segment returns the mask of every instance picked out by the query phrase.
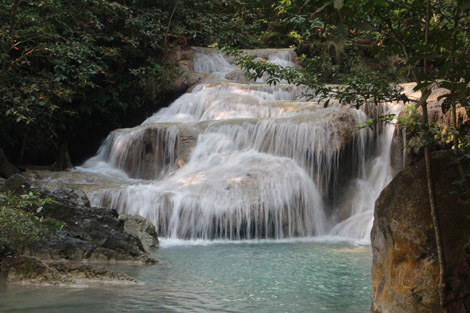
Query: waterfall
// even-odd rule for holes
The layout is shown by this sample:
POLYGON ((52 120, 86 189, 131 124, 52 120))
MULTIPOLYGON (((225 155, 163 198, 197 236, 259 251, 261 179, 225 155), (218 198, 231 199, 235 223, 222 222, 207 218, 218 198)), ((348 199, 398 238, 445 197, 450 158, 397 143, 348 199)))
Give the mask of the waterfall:
MULTIPOLYGON (((364 172, 351 182, 348 194, 348 204, 350 213, 350 217, 334 226, 330 233, 334 235, 359 239, 365 242, 369 242, 369 236, 373 225, 374 207, 376 199, 379 197, 380 193, 393 178, 393 171, 391 161, 391 148, 395 130, 396 117, 391 123, 384 125, 382 132, 378 137, 378 148, 379 154, 370 161, 367 165, 364 172)), ((385 114, 393 114, 397 117, 403 106, 396 104, 394 105, 388 104, 385 108, 385 114)))
MULTIPOLYGON (((322 235, 331 235, 364 240, 370 231, 375 199, 392 177, 390 152, 394 131, 393 125, 385 125, 376 132, 369 129, 356 130, 356 125, 365 121, 369 117, 366 111, 333 103, 328 108, 301 98, 306 88, 283 83, 273 86, 260 82, 241 82, 232 78, 237 69, 227 57, 213 49, 194 48, 194 71, 208 75, 201 83, 175 101, 169 107, 159 110, 137 127, 112 131, 96 155, 78 170, 111 177, 120 183, 87 192, 93 205, 111 207, 122 213, 141 215, 153 222, 159 235, 163 237, 187 239, 236 239, 281 238, 322 235)), ((248 52, 275 64, 286 66, 297 66, 293 49, 267 49, 248 52)), ((390 113, 398 113, 401 107, 388 105, 383 109, 390 113)))

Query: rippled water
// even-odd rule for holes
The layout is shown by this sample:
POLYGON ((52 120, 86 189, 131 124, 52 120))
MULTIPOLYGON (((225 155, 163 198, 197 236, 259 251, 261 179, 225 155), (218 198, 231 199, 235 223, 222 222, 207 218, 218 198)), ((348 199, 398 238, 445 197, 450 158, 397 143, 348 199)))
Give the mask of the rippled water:
POLYGON ((299 239, 282 241, 199 242, 163 241, 162 248, 154 253, 161 263, 153 266, 113 266, 108 268, 125 272, 145 283, 137 286, 107 286, 88 288, 31 287, 11 285, 0 287, 0 311, 5 312, 339 312, 358 313, 368 312, 371 301, 371 285, 370 270, 371 258, 370 247, 313 239, 299 239))

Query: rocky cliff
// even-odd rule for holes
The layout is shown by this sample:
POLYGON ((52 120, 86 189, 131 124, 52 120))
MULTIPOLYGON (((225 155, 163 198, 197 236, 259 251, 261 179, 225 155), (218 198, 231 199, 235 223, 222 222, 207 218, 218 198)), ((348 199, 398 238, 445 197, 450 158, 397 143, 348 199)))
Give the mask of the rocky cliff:
MULTIPOLYGON (((440 312, 438 288, 439 273, 435 239, 427 195, 424 160, 416 165, 406 168, 397 175, 381 194, 376 203, 374 224, 371 235, 373 255, 372 280, 373 301, 371 313, 383 313, 440 312)), ((433 171, 437 201, 447 263, 449 291, 448 296, 449 313, 470 312, 470 200, 458 198, 458 193, 453 184, 459 175, 456 166, 451 165, 450 158, 447 153, 440 152, 433 155, 433 171)))

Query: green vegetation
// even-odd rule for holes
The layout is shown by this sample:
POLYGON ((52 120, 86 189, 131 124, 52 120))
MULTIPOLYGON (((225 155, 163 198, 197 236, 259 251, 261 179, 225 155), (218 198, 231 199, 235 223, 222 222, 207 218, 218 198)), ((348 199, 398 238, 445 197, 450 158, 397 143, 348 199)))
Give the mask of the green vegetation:
POLYGON ((186 0, 168 1, 123 0, 119 1, 91 0, 68 1, 60 0, 5 0, 0 5, 0 102, 0 145, 15 162, 52 161, 62 144, 98 133, 104 135, 113 128, 127 126, 130 119, 141 118, 163 105, 158 96, 169 89, 173 80, 182 73, 166 56, 174 45, 196 46, 223 45, 241 48, 296 47, 304 69, 299 77, 289 72, 279 72, 272 64, 255 65, 246 57, 241 63, 246 69, 255 68, 254 77, 268 73, 275 84, 281 77, 297 84, 307 84, 315 90, 314 96, 326 100, 333 92, 340 102, 361 104, 400 98, 399 90, 391 87, 390 83, 416 81, 423 90, 435 82, 452 91, 444 96, 443 111, 453 110, 458 103, 468 108, 468 84, 470 80, 468 50, 469 2, 464 0, 431 1, 428 37, 426 43, 424 35, 426 7, 422 1, 354 0, 313 0, 305 1, 283 0, 208 0, 192 1, 186 0), (332 90, 330 83, 342 84, 343 88, 332 90))
POLYGON ((273 12, 268 1, 194 1, 182 0, 176 1, 162 0, 156 1, 134 0, 122 1, 88 0, 69 1, 61 0, 6 0, 0 2, 0 145, 15 162, 32 162, 42 160, 52 163, 51 151, 57 154, 62 144, 81 138, 84 142, 88 138, 96 136, 95 129, 103 136, 113 128, 126 126, 131 116, 143 118, 148 111, 153 112, 159 107, 157 96, 165 91, 177 75, 181 74, 165 55, 173 44, 196 45, 206 45, 216 42, 244 47, 255 47, 262 29, 266 27, 266 12, 273 12))
POLYGON ((20 195, 6 194, 0 194, 0 258, 7 255, 17 255, 30 246, 46 239, 46 236, 63 227, 63 224, 55 219, 43 216, 44 210, 47 210, 47 205, 53 204, 55 201, 48 197, 42 198, 36 191, 30 191, 20 195))

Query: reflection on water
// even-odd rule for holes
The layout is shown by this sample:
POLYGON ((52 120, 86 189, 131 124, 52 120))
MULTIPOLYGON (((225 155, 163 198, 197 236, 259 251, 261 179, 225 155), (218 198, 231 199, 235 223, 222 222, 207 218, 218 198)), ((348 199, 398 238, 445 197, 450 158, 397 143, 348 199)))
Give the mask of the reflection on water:
POLYGON ((38 287, 10 285, 0 288, 0 311, 5 312, 349 312, 366 312, 370 309, 371 289, 370 267, 371 255, 369 246, 358 246, 348 243, 339 243, 300 239, 291 242, 251 241, 232 243, 214 243, 200 242, 187 245, 184 241, 170 242, 163 240, 163 248, 156 251, 154 256, 162 262, 157 266, 118 265, 108 266, 112 270, 123 271, 145 283, 137 286, 108 286, 88 288, 38 287))

